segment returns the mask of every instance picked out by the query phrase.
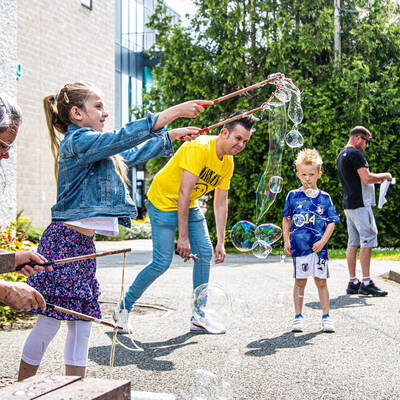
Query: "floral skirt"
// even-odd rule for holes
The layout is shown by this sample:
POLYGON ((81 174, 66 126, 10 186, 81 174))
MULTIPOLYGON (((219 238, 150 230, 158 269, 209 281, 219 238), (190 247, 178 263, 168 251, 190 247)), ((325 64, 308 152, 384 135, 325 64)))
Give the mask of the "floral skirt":
MULTIPOLYGON (((74 262, 54 265, 52 272, 45 270, 29 277, 27 283, 41 293, 47 302, 97 318, 102 318, 98 301, 99 293, 99 285, 95 277, 96 269, 96 258, 74 262)), ((92 237, 84 235, 60 223, 52 223, 43 234, 37 251, 49 260, 55 260, 95 253, 96 251, 92 237)), ((44 310, 40 309, 31 311, 61 320, 77 320, 81 318, 50 309, 44 310)))

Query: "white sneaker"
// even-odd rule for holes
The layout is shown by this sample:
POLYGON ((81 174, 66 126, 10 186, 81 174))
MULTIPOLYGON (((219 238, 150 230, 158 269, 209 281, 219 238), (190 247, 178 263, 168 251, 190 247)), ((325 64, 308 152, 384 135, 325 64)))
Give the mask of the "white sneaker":
POLYGON ((333 322, 330 317, 327 317, 322 319, 322 328, 324 332, 331 333, 335 332, 335 330, 333 322))
POLYGON ((292 332, 303 332, 303 318, 301 315, 300 317, 294 318, 292 328, 292 332))
POLYGON ((129 322, 129 312, 125 309, 119 309, 119 305, 117 303, 117 305, 113 312, 113 318, 118 327, 119 327, 123 328, 118 330, 119 333, 132 333, 133 331, 132 327, 129 322))
POLYGON ((215 322, 205 318, 205 317, 202 318, 202 322, 199 322, 197 318, 193 315, 191 319, 190 332, 195 333, 218 334, 222 334, 226 333, 226 330, 223 324, 215 322))

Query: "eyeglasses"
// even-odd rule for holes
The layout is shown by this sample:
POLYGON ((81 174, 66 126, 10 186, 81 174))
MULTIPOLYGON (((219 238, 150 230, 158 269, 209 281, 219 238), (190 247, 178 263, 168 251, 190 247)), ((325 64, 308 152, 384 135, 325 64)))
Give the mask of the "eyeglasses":
POLYGON ((358 136, 362 139, 365 140, 365 141, 368 146, 370 139, 367 139, 367 138, 363 136, 358 136))
POLYGON ((9 144, 1 139, 0 140, 0 155, 6 155, 14 146, 14 144, 9 144))

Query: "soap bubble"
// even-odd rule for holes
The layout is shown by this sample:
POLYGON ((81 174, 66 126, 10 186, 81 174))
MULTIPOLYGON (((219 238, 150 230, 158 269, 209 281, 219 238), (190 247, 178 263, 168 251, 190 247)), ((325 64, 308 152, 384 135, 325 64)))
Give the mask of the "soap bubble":
POLYGON ((269 181, 269 188, 272 193, 277 193, 281 192, 283 184, 282 183, 282 177, 278 176, 272 176, 269 181))
POLYGON ((301 104, 301 96, 299 92, 291 95, 291 97, 289 103, 288 111, 288 115, 291 120, 295 125, 299 125, 302 121, 304 116, 301 104))
POLYGON ((230 301, 228 296, 220 286, 213 284, 206 283, 199 286, 193 291, 192 300, 192 311, 195 322, 204 327, 211 333, 217 333, 225 330, 225 322, 229 314, 230 308, 230 301))
POLYGON ((266 224, 259 225, 256 229, 255 234, 256 239, 261 240, 265 242, 270 245, 271 245, 279 239, 282 235, 282 229, 278 226, 274 224, 270 223, 266 224))
POLYGON ((269 255, 272 250, 271 246, 264 241, 262 240, 257 240, 257 246, 254 247, 252 251, 252 254, 256 256, 257 258, 264 259, 269 255))
POLYGON ((294 214, 292 218, 293 224, 297 227, 302 227, 305 223, 305 219, 304 215, 300 214, 294 214))
POLYGON ((256 240, 255 233, 256 229, 256 225, 248 221, 240 221, 234 225, 231 230, 231 240, 234 246, 240 251, 244 252, 252 250, 255 245, 256 240))
POLYGON ((295 128, 288 132, 285 136, 285 141, 288 146, 292 148, 295 148, 302 147, 304 143, 304 140, 300 132, 295 128))
POLYGON ((310 198, 316 198, 318 196, 319 190, 317 189, 307 188, 304 193, 305 193, 306 196, 310 198))

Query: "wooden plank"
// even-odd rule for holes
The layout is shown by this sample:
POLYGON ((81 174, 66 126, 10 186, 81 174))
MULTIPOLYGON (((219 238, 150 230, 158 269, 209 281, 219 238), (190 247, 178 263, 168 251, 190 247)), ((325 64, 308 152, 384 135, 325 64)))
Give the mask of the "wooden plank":
POLYGON ((15 257, 14 253, 0 253, 0 274, 11 272, 15 272, 15 257))
POLYGON ((80 380, 82 378, 75 376, 59 376, 41 375, 37 375, 18 382, 17 382, 7 387, 0 389, 0 400, 17 399, 34 399, 45 394, 59 389, 64 386, 80 380))
POLYGON ((38 400, 53 400, 57 399, 82 400, 130 400, 131 382, 129 381, 115 380, 111 380, 91 378, 86 378, 81 380, 74 382, 55 391, 39 397, 38 400))

